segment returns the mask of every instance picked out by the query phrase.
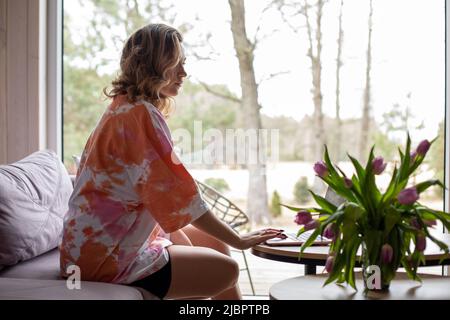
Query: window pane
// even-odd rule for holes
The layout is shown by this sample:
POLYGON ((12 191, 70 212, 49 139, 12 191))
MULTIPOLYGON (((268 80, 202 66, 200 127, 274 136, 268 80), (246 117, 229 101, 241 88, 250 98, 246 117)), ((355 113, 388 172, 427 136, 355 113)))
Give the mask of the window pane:
MULTIPOLYGON (((307 206, 312 204, 308 188, 320 189, 311 166, 318 160, 318 134, 323 135, 332 159, 345 171, 352 171, 347 152, 365 163, 371 145, 375 144, 376 156, 382 156, 390 164, 377 181, 381 189, 386 188, 395 163, 399 161, 398 147, 404 148, 407 131, 411 136, 414 149, 424 139, 432 140, 437 137, 423 164, 412 179, 411 184, 433 178, 444 179, 445 51, 445 1, 409 0, 373 0, 371 27, 369 1, 345 1, 341 10, 340 1, 326 1, 321 16, 321 46, 317 45, 317 9, 313 0, 309 11, 310 41, 305 16, 298 11, 303 1, 286 0, 286 6, 265 8, 271 1, 245 1, 247 36, 252 41, 257 40, 253 64, 258 90, 262 128, 280 130, 276 157, 266 166, 267 198, 269 203, 278 196, 282 203, 307 206), (323 112, 323 127, 314 121, 318 108, 323 112), (342 11, 342 42, 339 50, 339 19, 342 11), (317 65, 317 53, 320 46, 320 60, 317 65), (364 119, 364 106, 368 112, 364 119)), ((188 1, 159 1, 92 0, 78 1, 65 1, 64 28, 64 162, 74 172, 72 155, 80 155, 88 137, 108 103, 101 91, 117 76, 122 45, 132 32, 149 21, 164 21, 182 30, 187 59, 186 68, 190 78, 185 80, 183 91, 176 99, 176 110, 168 122, 183 160, 194 177, 213 186, 245 211, 248 206, 249 173, 244 164, 226 158, 227 146, 223 146, 223 157, 210 160, 211 146, 215 146, 212 136, 218 133, 225 141, 227 129, 245 128, 244 114, 238 101, 241 94, 240 72, 230 28, 230 9, 227 1, 192 0, 188 1), (182 140, 186 133, 191 138, 182 140)), ((281 210, 275 205, 268 206, 264 224, 270 218, 273 226, 294 228, 292 212, 281 210)), ((430 188, 419 200, 436 209, 443 209, 443 191, 439 188, 430 188)))

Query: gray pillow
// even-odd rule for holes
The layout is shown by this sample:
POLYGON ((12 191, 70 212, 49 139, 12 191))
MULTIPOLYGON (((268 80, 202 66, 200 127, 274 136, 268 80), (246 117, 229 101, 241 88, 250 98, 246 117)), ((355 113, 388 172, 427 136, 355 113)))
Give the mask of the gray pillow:
POLYGON ((36 152, 17 162, 7 165, 0 165, 0 267, 11 265, 34 257, 44 253, 56 247, 62 234, 63 218, 68 209, 68 201, 73 189, 69 176, 64 166, 57 156, 53 151, 46 150, 36 152))

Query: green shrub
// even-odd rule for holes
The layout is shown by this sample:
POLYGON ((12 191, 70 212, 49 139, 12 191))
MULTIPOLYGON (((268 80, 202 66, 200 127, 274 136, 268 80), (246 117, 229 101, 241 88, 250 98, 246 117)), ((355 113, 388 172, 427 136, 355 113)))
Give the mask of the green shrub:
POLYGON ((310 197, 310 194, 308 190, 309 188, 307 178, 307 177, 302 176, 297 182, 294 187, 293 194, 295 199, 298 203, 303 204, 309 201, 310 197))
POLYGON ((271 213, 274 218, 279 217, 281 214, 281 204, 280 206, 281 199, 279 193, 275 190, 272 195, 270 210, 271 213))
POLYGON ((204 183, 213 188, 221 193, 231 190, 228 184, 225 179, 221 178, 208 178, 204 180, 204 183))

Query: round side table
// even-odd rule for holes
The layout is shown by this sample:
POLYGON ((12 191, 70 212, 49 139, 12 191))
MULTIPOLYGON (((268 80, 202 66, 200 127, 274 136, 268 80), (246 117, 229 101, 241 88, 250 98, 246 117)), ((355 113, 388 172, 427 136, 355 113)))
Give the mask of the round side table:
POLYGON ((356 283, 357 291, 345 284, 339 285, 333 283, 323 287, 327 274, 300 276, 281 281, 273 285, 270 289, 269 295, 271 300, 370 300, 374 299, 379 300, 384 300, 388 299, 397 300, 450 300, 450 277, 434 275, 421 275, 422 283, 408 279, 406 273, 398 272, 395 279, 391 283, 389 290, 384 292, 369 292, 367 296, 364 295, 364 288, 362 280, 361 273, 356 274, 356 283))

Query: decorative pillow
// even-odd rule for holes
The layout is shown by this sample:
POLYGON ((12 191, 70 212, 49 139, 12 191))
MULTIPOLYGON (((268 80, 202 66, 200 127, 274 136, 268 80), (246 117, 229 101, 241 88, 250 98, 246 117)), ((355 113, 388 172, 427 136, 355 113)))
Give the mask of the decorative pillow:
POLYGON ((77 169, 78 169, 79 165, 80 165, 81 157, 78 155, 72 155, 72 158, 74 162, 77 169))
POLYGON ((46 150, 36 152, 17 162, 7 165, 0 165, 0 267, 14 264, 32 258, 55 248, 59 243, 63 227, 63 218, 68 209, 68 201, 73 190, 71 181, 65 167, 53 151, 46 150))

